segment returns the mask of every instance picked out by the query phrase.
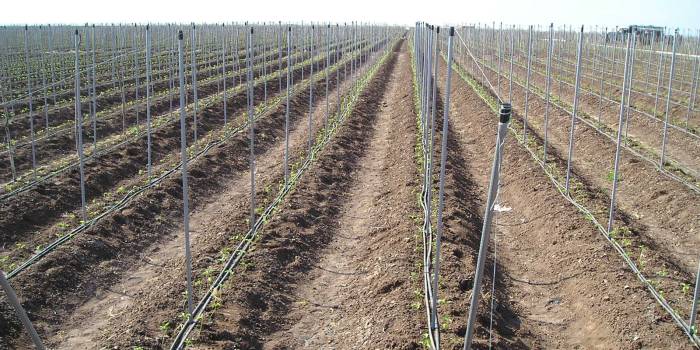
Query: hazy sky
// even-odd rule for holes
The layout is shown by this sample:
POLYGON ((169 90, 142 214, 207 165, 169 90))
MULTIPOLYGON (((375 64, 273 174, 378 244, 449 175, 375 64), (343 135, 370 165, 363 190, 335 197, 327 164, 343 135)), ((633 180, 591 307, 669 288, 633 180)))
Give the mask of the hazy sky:
POLYGON ((509 0, 384 1, 380 0, 321 1, 307 0, 219 1, 211 0, 114 0, 110 1, 88 0, 5 0, 0 11, 0 23, 7 24, 69 23, 156 22, 182 22, 279 21, 327 21, 340 22, 353 20, 402 24, 411 24, 418 20, 441 24, 501 21, 512 24, 544 24, 549 23, 594 26, 623 26, 634 23, 696 29, 700 27, 700 0, 545 0, 541 1, 509 0))

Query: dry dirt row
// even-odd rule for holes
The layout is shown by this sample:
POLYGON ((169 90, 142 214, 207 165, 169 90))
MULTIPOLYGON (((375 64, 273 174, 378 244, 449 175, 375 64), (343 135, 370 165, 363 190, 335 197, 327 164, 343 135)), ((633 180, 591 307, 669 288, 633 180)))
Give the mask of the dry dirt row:
MULTIPOLYGON (((184 304, 180 292, 184 290, 182 261, 178 254, 182 247, 180 223, 182 207, 179 176, 175 176, 141 196, 128 208, 107 217, 95 227, 75 238, 69 248, 64 246, 41 261, 30 271, 18 277, 16 284, 22 286, 18 292, 26 300, 28 309, 44 334, 53 335, 48 342, 53 346, 71 348, 92 348, 94 344, 130 346, 142 344, 150 347, 163 345, 179 320, 178 313, 184 304), (159 327, 162 322, 170 322, 170 329, 163 331, 159 327), (120 306, 127 307, 128 313, 124 314, 120 306)), ((243 195, 248 189, 247 133, 241 133, 190 166, 192 208, 193 252, 195 259, 195 275, 200 281, 197 294, 209 284, 205 267, 213 265, 225 248, 240 238, 236 235, 245 231, 249 200, 243 195), (224 208, 230 212, 216 212, 216 202, 224 208), (215 203, 210 211, 207 203, 215 203)), ((284 136, 284 103, 256 123, 256 150, 259 156, 257 174, 259 204, 272 196, 281 173, 284 136)), ((296 159, 305 153, 309 94, 306 88, 293 96, 290 119, 297 146, 292 156, 296 159)), ((321 125, 325 111, 325 90, 322 80, 314 86, 315 130, 321 125)), ((329 84, 330 108, 335 108, 335 82, 333 78, 329 84)), ((19 339, 14 344, 22 344, 27 339, 19 339)), ((349 84, 345 83, 342 90, 347 91, 349 84)))
MULTIPOLYGON (((678 182, 664 175, 653 165, 646 162, 624 149, 620 158, 620 177, 616 201, 615 235, 648 279, 655 284, 657 290, 662 290, 665 297, 683 318, 688 319, 693 292, 685 286, 694 284, 693 273, 697 270, 698 233, 700 222, 696 208, 700 203, 700 195, 678 182)), ((585 198, 586 204, 597 219, 605 225, 607 221, 612 183, 611 176, 616 145, 584 123, 578 122, 575 131, 574 157, 572 163, 572 173, 580 183, 573 187, 572 196, 585 198)), ((557 161, 561 174, 565 173, 571 122, 570 116, 560 109, 551 106, 548 124, 548 158, 557 161)), ((528 121, 529 134, 541 139, 544 134, 544 121, 545 101, 531 94, 528 121)), ((516 112, 523 113, 525 89, 513 84, 513 99, 516 112)), ((507 91, 507 81, 502 80, 501 91, 507 91)), ((491 82, 495 82, 496 75, 487 73, 491 82)), ((467 64, 462 60, 458 60, 462 64, 467 64)))
POLYGON ((398 348, 417 349, 422 327, 421 313, 412 308, 413 294, 421 286, 412 272, 419 257, 414 223, 411 217, 416 211, 415 192, 417 177, 413 154, 415 122, 412 110, 410 77, 410 56, 403 50, 389 60, 363 94, 357 107, 311 171, 304 178, 279 214, 271 220, 257 248, 248 258, 248 273, 237 277, 221 295, 223 308, 214 312, 211 323, 197 340, 203 342, 201 348, 253 348, 258 349, 315 348, 323 349, 398 348))
MULTIPOLYGON (((263 230, 258 240, 217 297, 193 336, 193 349, 420 349, 426 323, 422 300, 420 236, 416 222, 420 176, 415 158, 416 126, 413 99, 411 59, 406 43, 399 44, 364 92, 352 113, 263 230)), ((496 349, 560 348, 565 349, 688 349, 686 337, 656 303, 598 231, 558 192, 524 148, 509 134, 505 143, 499 203, 506 210, 497 214, 476 333, 476 349, 488 348, 491 296, 495 297, 493 343, 496 349), (495 264, 495 296, 490 292, 495 264)), ((140 206, 115 215, 79 240, 73 249, 39 264, 36 273, 46 274, 45 284, 30 286, 24 293, 31 296, 28 309, 40 312, 51 346, 64 349, 166 347, 184 304, 183 261, 177 179, 143 197, 140 206), (31 305, 46 300, 61 305, 52 316, 44 305, 31 305), (117 233, 127 234, 123 239, 144 238, 144 242, 122 243, 117 233), (49 298, 47 294, 58 289, 68 296, 49 298), (84 263, 99 267, 85 272, 84 263)), ((443 238, 439 309, 443 349, 461 349, 493 153, 497 120, 486 102, 455 73, 452 80, 445 202, 445 232, 443 238)), ((194 202, 191 222, 196 288, 196 295, 208 286, 222 248, 246 231, 249 206, 246 139, 243 135, 193 166, 194 202)), ((276 110, 258 125, 258 199, 269 201, 281 176, 283 110, 276 110)), ((308 130, 303 97, 295 109, 290 145, 295 159, 304 155, 308 130)), ((326 104, 316 98, 313 131, 322 127, 326 104)), ((438 106, 442 106, 446 69, 440 67, 438 106)), ((561 162, 561 157, 555 152, 551 159, 561 162)), ((336 94, 331 90, 331 110, 336 94)))
MULTIPOLYGON (((509 132, 505 145, 499 196, 500 206, 510 209, 497 215, 494 227, 497 260, 497 289, 502 288, 505 298, 497 294, 495 327, 502 341, 500 348, 578 348, 625 349, 648 348, 687 348, 688 344, 683 334, 651 297, 609 244, 583 216, 563 198, 526 151, 509 132), (512 318, 502 317, 513 311, 512 318)), ((466 82, 454 73, 452 83, 451 125, 457 142, 463 150, 466 173, 462 175, 471 180, 478 196, 475 200, 482 214, 494 147, 497 119, 489 107, 466 82)), ((481 306, 487 318, 489 297, 487 293, 481 306)), ((442 69, 439 82, 444 82, 446 71, 442 69)), ((483 332, 477 333, 484 342, 488 336, 483 332)), ((490 281, 482 292, 490 291, 490 281)))

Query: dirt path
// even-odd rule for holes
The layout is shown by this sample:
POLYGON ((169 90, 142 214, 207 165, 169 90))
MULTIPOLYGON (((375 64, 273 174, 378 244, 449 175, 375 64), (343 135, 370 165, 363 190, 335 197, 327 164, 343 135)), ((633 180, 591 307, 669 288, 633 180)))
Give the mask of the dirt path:
MULTIPOLYGON (((143 254, 138 264, 128 270, 116 285, 99 293, 78 309, 69 320, 72 324, 66 334, 56 339, 60 344, 59 349, 87 349, 111 344, 167 346, 167 337, 179 320, 174 318, 180 307, 159 299, 171 292, 159 291, 158 286, 179 285, 184 273, 181 263, 184 259, 182 229, 179 225, 162 242, 143 254), (168 321, 169 327, 163 326, 168 321)), ((212 272, 198 267, 212 265, 213 260, 220 256, 220 248, 233 244, 236 238, 235 232, 244 232, 249 211, 250 195, 250 184, 249 173, 245 170, 233 172, 221 192, 210 198, 200 207, 191 212, 190 221, 191 241, 195 267, 195 303, 199 294, 209 286, 212 272)), ((284 149, 284 137, 273 130, 273 143, 256 141, 258 145, 267 148, 258 157, 256 164, 256 180, 258 187, 258 201, 264 197, 265 188, 276 189, 276 181, 281 177, 284 149)), ((291 118, 290 137, 290 149, 293 158, 304 152, 309 131, 306 117, 308 112, 308 95, 305 90, 300 97, 292 100, 295 105, 291 112, 295 118, 291 118)), ((313 131, 317 130, 322 124, 325 111, 325 100, 316 94, 313 131)), ((329 92, 331 108, 336 104, 335 83, 329 92)), ((259 137, 268 138, 266 130, 259 130, 259 137)), ((317 94, 322 94, 322 85, 316 85, 317 94)), ((344 91, 350 86, 346 82, 341 86, 344 91)))
MULTIPOLYGON (((692 295, 684 285, 693 284, 698 262, 696 254, 700 240, 697 233, 700 229, 697 210, 692 210, 700 204, 700 195, 661 173, 654 166, 623 150, 620 159, 620 179, 618 186, 614 231, 618 241, 625 245, 625 249, 648 279, 652 280, 658 290, 663 290, 664 296, 683 318, 689 318, 692 295)), ((585 197, 586 204, 598 221, 607 224, 612 184, 611 175, 615 151, 615 145, 582 122, 575 128, 575 150, 572 165, 572 172, 581 185, 575 186, 572 194, 585 197)), ((558 159, 560 173, 565 173, 571 118, 558 108, 551 108, 548 126, 548 158, 558 159)), ((531 96, 528 122, 529 134, 541 137, 544 133, 544 100, 531 96)), ((524 109, 524 89, 514 83, 514 104, 516 112, 522 113, 524 109)), ((502 91, 507 91, 507 80, 502 79, 502 91)), ((495 81, 496 74, 488 74, 491 81, 495 81)))
MULTIPOLYGON (((505 298, 496 294, 496 316, 501 316, 501 310, 510 308, 514 310, 518 321, 514 336, 503 335, 523 343, 510 344, 507 348, 584 348, 589 349, 684 348, 688 345, 682 333, 656 304, 605 239, 569 203, 564 200, 510 132, 506 140, 499 197, 501 206, 510 209, 497 215, 494 227, 497 256, 497 287, 506 293, 505 298)), ((453 75, 451 119, 457 142, 463 149, 467 178, 472 178, 479 193, 485 193, 492 159, 497 120, 494 113, 462 79, 453 75)), ((496 330, 504 320, 497 317, 494 319, 496 330)), ((482 304, 483 314, 488 318, 488 304, 482 304)), ((477 332, 484 343, 489 335, 477 332)), ((490 291, 490 280, 482 292, 490 291)), ((444 82, 444 68, 439 81, 444 82)))
MULTIPOLYGON (((402 50, 397 59, 396 66, 388 78, 388 88, 381 101, 370 142, 365 154, 353 172, 353 184, 344 197, 345 202, 338 219, 336 231, 327 247, 323 248, 319 260, 313 264, 306 280, 298 286, 293 296, 297 302, 288 314, 289 324, 269 337, 263 349, 292 348, 362 349, 375 347, 373 340, 385 333, 405 332, 398 328, 394 318, 410 317, 412 312, 406 300, 395 297, 410 293, 406 278, 412 262, 405 260, 407 252, 394 250, 395 246, 411 249, 404 241, 411 241, 414 227, 409 215, 416 210, 411 185, 415 183, 416 167, 413 161, 413 145, 415 138, 415 126, 412 109, 410 80, 410 58, 406 50, 402 50)), ((413 338, 417 340, 420 334, 414 332, 413 338)))
POLYGON ((245 273, 237 274, 220 293, 218 308, 212 311, 200 333, 192 337, 196 348, 211 349, 365 348, 387 348, 417 349, 422 327, 421 313, 411 308, 413 292, 420 286, 417 276, 412 276, 419 258, 415 227, 410 215, 415 212, 416 165, 412 162, 415 136, 415 117, 410 103, 392 103, 410 100, 411 85, 400 86, 403 78, 408 77, 408 56, 403 53, 390 57, 361 95, 354 110, 285 202, 283 209, 271 219, 253 250, 245 257, 245 273))

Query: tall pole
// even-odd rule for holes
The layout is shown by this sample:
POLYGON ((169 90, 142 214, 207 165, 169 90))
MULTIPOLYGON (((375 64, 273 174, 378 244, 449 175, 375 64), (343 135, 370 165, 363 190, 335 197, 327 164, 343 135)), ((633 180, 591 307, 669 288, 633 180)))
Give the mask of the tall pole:
POLYGON ((574 152, 574 134, 577 115, 578 100, 578 96, 580 85, 581 58, 582 50, 583 29, 583 25, 579 33, 577 55, 576 74, 573 107, 570 131, 567 165, 565 188, 565 193, 569 196, 570 185, 571 169, 574 152))
POLYGON ((193 131, 194 145, 196 145, 198 138, 198 106, 197 83, 197 71, 196 48, 196 28, 193 22, 192 26, 191 43, 191 64, 192 76, 193 96, 194 102, 193 127, 193 131))
POLYGON ((494 207, 499 185, 499 178, 503 147, 511 114, 511 105, 508 103, 503 103, 500 108, 498 130, 493 164, 492 167, 487 200, 487 205, 485 210, 476 269, 470 304, 465 340, 463 348, 465 350, 471 349, 474 334, 474 330, 481 291, 481 287, 488 250, 488 245, 490 241, 491 225, 494 207))
POLYGON ((29 57, 28 36, 28 26, 25 25, 24 36, 24 43, 25 59, 27 79, 27 84, 29 103, 29 114, 31 145, 32 168, 34 177, 38 176, 37 175, 36 168, 37 168, 36 159, 36 154, 35 135, 34 128, 33 105, 32 85, 31 78, 31 69, 29 57))
POLYGON ((439 324, 437 315, 438 299, 437 294, 438 294, 440 262, 441 240, 444 229, 443 215, 444 209, 444 187, 447 157, 447 148, 449 127, 449 115, 451 87, 452 56, 454 33, 454 27, 450 27, 449 38, 448 36, 447 59, 446 67, 447 75, 445 85, 442 133, 441 146, 441 158, 439 180, 437 217, 437 230, 435 250, 433 278, 432 299, 432 318, 431 331, 438 333, 437 341, 439 344, 439 324))
MULTIPOLYGON (((288 167, 289 151, 289 123, 290 101, 290 91, 291 69, 291 26, 289 26, 287 33, 287 68, 286 91, 285 123, 285 150, 284 165, 285 187, 289 186, 289 171, 288 167)), ((311 128, 307 132, 312 133, 311 128)), ((280 65, 281 68, 281 62, 280 65)))
POLYGON ((330 24, 327 25, 326 34, 327 49, 326 54, 326 63, 324 71, 325 79, 325 98, 326 102, 325 123, 323 124, 327 125, 329 116, 329 102, 328 89, 329 77, 330 55, 330 24))
POLYGON ((79 160, 80 183, 81 197, 81 216, 83 221, 87 221, 86 199, 85 190, 84 159, 83 150, 83 133, 82 126, 83 122, 81 106, 80 89, 80 80, 79 59, 80 55, 79 51, 80 47, 80 39, 78 30, 75 30, 74 37, 75 59, 75 105, 74 109, 75 113, 76 133, 76 143, 79 160))
POLYGON ((512 104, 512 95, 513 73, 513 64, 514 42, 514 26, 513 26, 510 31, 510 57, 509 78, 509 100, 512 104))
POLYGON ((550 107, 551 87, 552 62, 553 50, 553 23, 550 23, 549 32, 548 42, 547 63, 547 72, 545 93, 546 97, 545 103, 544 122, 544 129, 543 152, 543 164, 546 164, 547 154, 548 130, 548 120, 550 107))
POLYGON ((313 136, 312 116, 313 110, 313 92, 314 78, 313 73, 314 63, 313 65, 314 57, 314 26, 312 23, 311 30, 311 43, 310 47, 311 53, 311 61, 309 77, 310 82, 309 85, 309 101, 308 124, 309 133, 308 136, 308 155, 311 155, 312 142, 313 136))
POLYGON ((91 41, 91 54, 92 58, 91 81, 91 88, 90 92, 91 98, 91 120, 93 132, 93 151, 92 155, 95 156, 97 148, 97 139, 96 116, 97 111, 96 90, 96 62, 95 53, 96 49, 95 36, 96 36, 94 23, 92 26, 91 41))
POLYGON ((146 27, 146 91, 147 125, 147 176, 149 182, 152 174, 152 150, 151 143, 152 145, 151 134, 151 36, 150 27, 148 24, 146 27))
POLYGON ((180 29, 178 33, 178 57, 179 75, 180 97, 180 124, 181 164, 183 195, 183 223, 185 243, 186 274, 187 288, 187 300, 188 322, 192 322, 193 306, 192 271, 191 259, 189 225, 189 197, 187 163, 188 159, 187 148, 187 139, 185 101, 185 94, 186 90, 184 72, 184 62, 183 33, 180 29))
POLYGON ((674 72, 676 56, 676 45, 678 34, 678 29, 676 29, 674 33, 672 49, 671 65, 670 69, 668 87, 668 92, 666 102, 662 144, 661 146, 660 167, 663 169, 665 165, 665 156, 667 139, 668 131, 668 127, 670 115, 670 106, 672 91, 672 84, 674 76, 674 72))
MULTIPOLYGON (((631 74, 631 55, 633 54, 630 49, 632 46, 632 41, 628 40, 626 53, 625 54, 625 59, 623 79, 622 97, 621 99, 618 123, 618 130, 616 144, 616 151, 614 161, 613 186, 611 194, 611 199, 607 229, 608 235, 612 232, 614 220, 615 209, 619 167, 619 161, 621 149, 621 144, 623 128, 623 124, 625 124, 625 115, 626 99, 628 96, 626 93, 627 88, 631 90, 631 84, 628 86, 628 75, 631 74)), ((632 35, 628 34, 628 37, 631 39, 632 35)))
POLYGON ((662 36, 662 49, 659 53, 657 81, 654 104, 653 113, 654 118, 657 118, 657 111, 659 95, 661 87, 662 76, 663 70, 664 55, 666 48, 666 42, 665 27, 662 36))
POLYGON ((251 202, 250 211, 250 228, 254 228, 256 215, 255 211, 256 207, 255 190, 255 164, 254 141, 255 134, 254 127, 254 114, 253 107, 254 97, 252 63, 252 46, 253 30, 252 25, 247 36, 247 52, 248 56, 247 60, 248 74, 247 82, 248 92, 248 116, 250 145, 249 143, 250 157, 249 161, 250 167, 251 202))
POLYGON ((8 301, 14 309, 16 314, 29 334, 32 341, 36 349, 44 350, 45 348, 39 336, 28 317, 17 296, 14 290, 11 286, 5 275, 5 272, 0 270, 0 286, 5 292, 8 301))
POLYGON ((607 28, 606 26, 605 31, 606 40, 604 40, 604 45, 603 52, 601 56, 601 60, 599 76, 600 83, 599 100, 599 104, 598 123, 600 127, 603 110, 602 111, 603 106, 604 86, 604 81, 605 71, 604 69, 606 65, 605 61, 607 58, 608 47, 607 32, 607 28))
POLYGON ((226 55, 226 41, 225 24, 222 24, 222 31, 223 29, 222 38, 222 74, 223 98, 224 120, 224 126, 228 125, 227 124, 227 102, 226 79, 226 68, 227 64, 226 55))
POLYGON ((135 106, 134 104, 135 109, 136 121, 137 127, 139 124, 139 105, 138 101, 139 99, 139 78, 140 74, 139 71, 139 57, 138 53, 139 51, 138 44, 137 25, 134 23, 133 41, 134 59, 133 74, 135 81, 135 106))
POLYGON ((693 329, 697 329, 694 327, 697 319, 697 313, 698 301, 700 298, 700 264, 696 273, 696 280, 693 297, 693 301, 691 309, 689 324, 688 325, 693 329))
POLYGON ((528 44, 527 55, 528 53, 527 62, 526 89, 525 100, 525 109, 523 125, 523 141, 526 146, 527 144, 527 125, 529 106, 530 80, 531 71, 532 43, 532 25, 530 25, 528 31, 528 44))

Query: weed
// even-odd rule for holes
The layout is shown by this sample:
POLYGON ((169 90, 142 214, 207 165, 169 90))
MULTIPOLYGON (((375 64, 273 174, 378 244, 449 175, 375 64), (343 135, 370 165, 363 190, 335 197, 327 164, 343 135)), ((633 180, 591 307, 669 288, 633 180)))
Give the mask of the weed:
POLYGON ((424 349, 431 349, 431 344, 430 337, 428 333, 423 333, 421 336, 421 340, 420 342, 424 349))
POLYGON ((646 262, 643 258, 646 248, 644 245, 641 245, 640 248, 638 261, 639 269, 642 270, 643 270, 646 263, 646 262))
POLYGON ((171 327, 170 322, 168 321, 163 321, 159 326, 160 330, 164 333, 168 333, 170 331, 171 327))
POLYGON ((687 295, 689 294, 691 285, 688 283, 683 283, 682 282, 681 287, 682 294, 687 295))
POLYGON ((449 328, 452 322, 452 320, 450 316, 448 315, 444 315, 441 317, 441 321, 440 326, 443 331, 447 331, 449 328))

